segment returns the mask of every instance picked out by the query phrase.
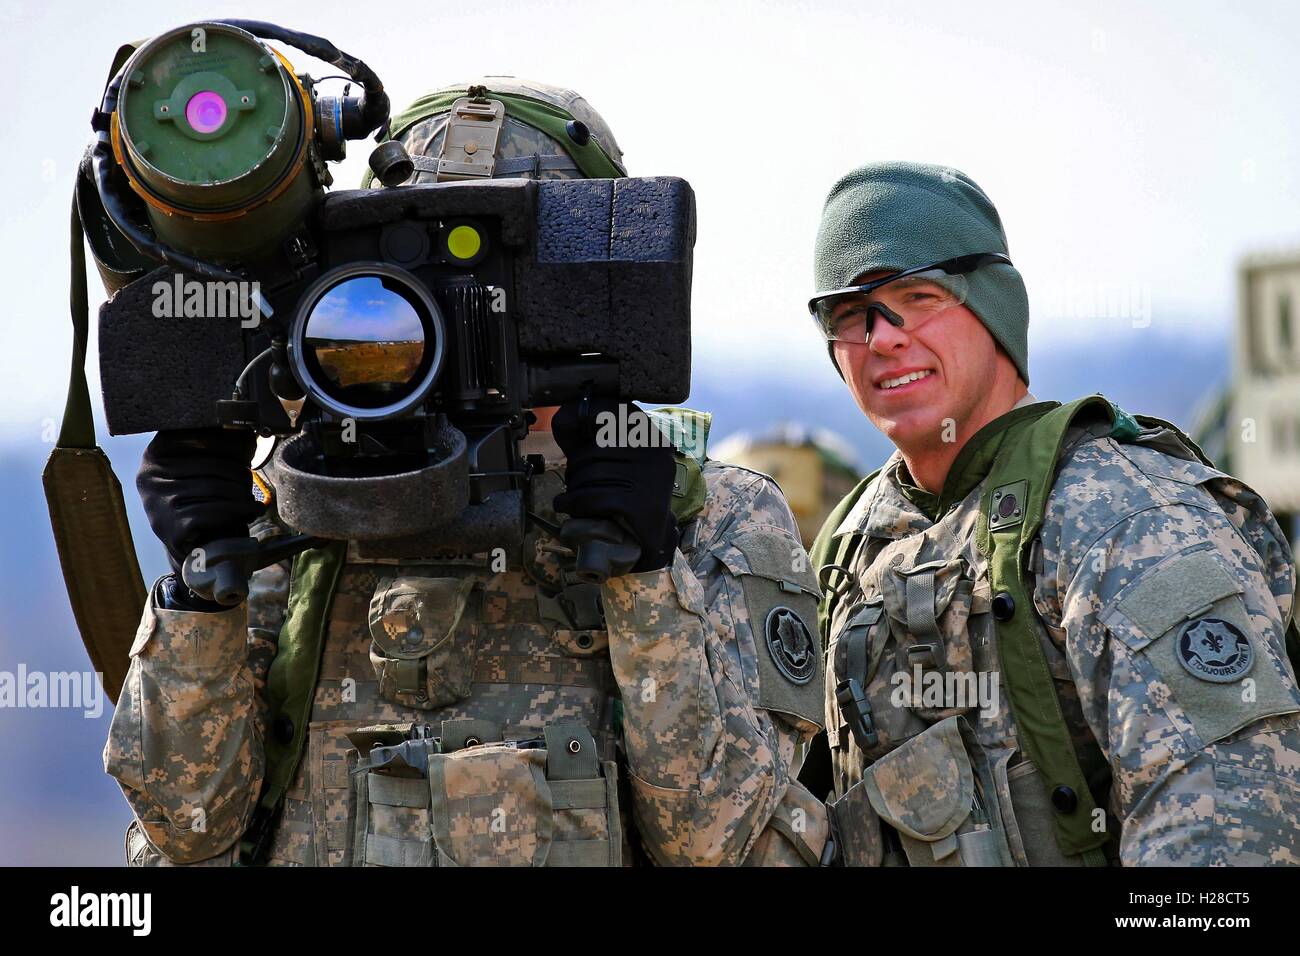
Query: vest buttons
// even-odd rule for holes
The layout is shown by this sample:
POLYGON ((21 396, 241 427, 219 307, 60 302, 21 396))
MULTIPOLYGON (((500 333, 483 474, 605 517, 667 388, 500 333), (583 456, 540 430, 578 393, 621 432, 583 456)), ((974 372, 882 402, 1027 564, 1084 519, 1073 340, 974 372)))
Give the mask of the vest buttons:
POLYGON ((995 595, 991 601, 991 609, 994 619, 999 622, 1009 621, 1015 613, 1015 601, 1008 592, 1002 591, 995 595))
POLYGON ((272 734, 279 743, 287 745, 292 742, 294 735, 294 725, 292 719, 286 715, 282 714, 275 718, 272 724, 272 734))
POLYGON ((1070 814, 1077 808, 1078 800, 1076 793, 1069 786, 1061 785, 1054 788, 1051 793, 1051 801, 1055 809, 1062 814, 1070 814))

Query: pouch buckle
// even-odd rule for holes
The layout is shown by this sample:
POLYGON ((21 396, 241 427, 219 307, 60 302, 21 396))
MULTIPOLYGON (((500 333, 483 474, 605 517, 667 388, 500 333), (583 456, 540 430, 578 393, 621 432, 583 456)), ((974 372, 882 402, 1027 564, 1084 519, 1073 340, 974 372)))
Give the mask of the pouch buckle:
POLYGON ((388 745, 376 743, 365 758, 361 759, 353 770, 352 774, 381 769, 414 771, 421 776, 427 776, 430 753, 441 753, 441 739, 433 735, 429 724, 412 724, 408 739, 396 744, 388 745))
POLYGON ((854 677, 838 682, 836 690, 836 699, 841 711, 859 749, 866 751, 877 746, 879 741, 875 728, 870 704, 859 681, 854 677))
POLYGON ((600 585, 585 583, 574 583, 566 586, 554 595, 547 595, 539 590, 537 594, 539 613, 543 621, 550 621, 574 630, 603 630, 606 626, 604 611, 600 595, 600 585))

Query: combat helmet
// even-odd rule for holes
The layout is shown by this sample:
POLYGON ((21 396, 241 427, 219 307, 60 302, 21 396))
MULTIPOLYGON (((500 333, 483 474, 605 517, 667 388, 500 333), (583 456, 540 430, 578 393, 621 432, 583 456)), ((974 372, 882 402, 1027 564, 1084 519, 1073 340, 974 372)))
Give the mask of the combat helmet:
POLYGON ((619 178, 627 175, 620 149, 609 126, 582 96, 568 89, 507 76, 486 76, 465 84, 457 84, 423 96, 391 120, 384 144, 376 151, 362 185, 368 188, 377 172, 385 186, 494 178, 575 179, 590 178, 619 178))

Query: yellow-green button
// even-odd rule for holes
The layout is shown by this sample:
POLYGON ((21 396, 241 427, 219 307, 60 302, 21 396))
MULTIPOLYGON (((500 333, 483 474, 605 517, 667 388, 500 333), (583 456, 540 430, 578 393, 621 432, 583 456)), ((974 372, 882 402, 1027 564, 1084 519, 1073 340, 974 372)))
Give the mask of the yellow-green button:
POLYGON ((480 234, 472 226, 462 225, 453 228, 449 233, 447 239, 448 252, 455 258, 463 260, 471 259, 478 254, 482 246, 482 240, 480 234))

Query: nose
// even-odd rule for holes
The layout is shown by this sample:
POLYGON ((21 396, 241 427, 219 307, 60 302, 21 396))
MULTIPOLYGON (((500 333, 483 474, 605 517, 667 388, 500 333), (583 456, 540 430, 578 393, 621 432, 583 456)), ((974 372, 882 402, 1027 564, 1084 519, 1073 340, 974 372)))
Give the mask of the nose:
POLYGON ((877 303, 869 308, 868 346, 873 352, 882 355, 905 348, 909 341, 902 318, 881 304, 877 303))

